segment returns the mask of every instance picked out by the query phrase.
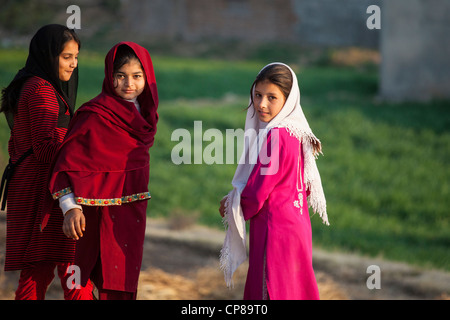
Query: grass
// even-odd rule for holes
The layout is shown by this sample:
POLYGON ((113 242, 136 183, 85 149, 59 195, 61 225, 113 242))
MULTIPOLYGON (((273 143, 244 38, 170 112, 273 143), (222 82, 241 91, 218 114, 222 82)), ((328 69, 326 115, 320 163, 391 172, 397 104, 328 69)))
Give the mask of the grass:
MULTIPOLYGON (((348 68, 325 65, 295 67, 299 78, 303 108, 311 127, 323 143, 324 155, 317 160, 326 196, 331 227, 324 226, 317 215, 312 217, 314 245, 329 250, 348 251, 416 264, 425 267, 450 270, 449 193, 450 170, 447 164, 450 154, 450 104, 444 101, 394 104, 377 100, 378 74, 373 68, 348 68)), ((258 70, 265 64, 257 60, 233 61, 155 56, 153 60, 160 93, 159 122, 155 143, 151 150, 151 173, 150 188, 153 198, 149 204, 149 216, 178 217, 182 214, 196 218, 202 224, 221 227, 218 207, 220 199, 229 191, 236 164, 208 164, 175 165, 171 160, 171 150, 179 141, 171 141, 172 132, 181 127, 193 132, 194 121, 201 120, 203 132, 213 127, 221 130, 243 128, 249 88, 258 70)), ((80 81, 78 105, 99 93, 103 76, 103 54, 83 52, 80 58, 80 81)), ((27 54, 22 51, 0 51, 0 87, 5 86, 25 60, 27 54)), ((3 115, 0 119, 1 160, 7 159, 6 146, 9 135, 3 115)), ((203 141, 203 149, 212 142, 203 141)))

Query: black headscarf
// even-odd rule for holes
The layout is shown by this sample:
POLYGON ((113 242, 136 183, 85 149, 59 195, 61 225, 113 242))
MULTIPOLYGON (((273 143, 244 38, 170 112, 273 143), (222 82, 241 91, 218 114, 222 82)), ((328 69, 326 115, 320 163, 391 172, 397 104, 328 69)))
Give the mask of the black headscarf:
MULTIPOLYGON (((64 82, 59 79, 59 57, 65 43, 70 40, 75 40, 80 48, 80 42, 78 37, 74 31, 62 25, 52 24, 40 28, 31 40, 29 48, 29 54, 24 68, 20 69, 8 87, 2 90, 2 102, 0 111, 5 113, 10 127, 12 128, 13 122, 13 116, 17 109, 17 105, 22 87, 26 80, 33 76, 37 76, 49 82, 58 93, 57 97, 60 108, 60 115, 65 113, 68 107, 71 117, 74 111, 78 85, 78 67, 75 68, 69 81, 64 82)), ((67 127, 69 119, 61 119, 65 117, 59 117, 58 126, 62 126, 67 127)))

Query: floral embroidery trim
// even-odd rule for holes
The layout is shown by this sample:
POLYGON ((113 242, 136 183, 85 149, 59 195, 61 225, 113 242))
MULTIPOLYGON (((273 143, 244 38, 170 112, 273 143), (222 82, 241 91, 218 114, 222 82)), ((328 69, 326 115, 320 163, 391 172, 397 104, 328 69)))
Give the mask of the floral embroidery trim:
POLYGON ((294 202, 294 206, 297 208, 302 208, 303 200, 303 195, 302 193, 298 193, 298 200, 295 200, 294 202))
POLYGON ((120 198, 104 199, 88 199, 80 197, 75 197, 75 199, 76 203, 80 205, 93 206, 106 206, 119 205, 128 203, 140 200, 144 200, 152 198, 151 197, 150 192, 143 192, 145 193, 140 193, 127 196, 124 196, 120 198))
MULTIPOLYGON (((300 189, 298 185, 298 180, 297 178, 296 186, 298 194, 298 200, 294 200, 293 203, 294 207, 301 209, 299 214, 303 214, 303 210, 302 212, 303 206, 303 192, 302 194, 303 188, 303 184, 302 177, 300 169, 300 155, 299 153, 298 162, 298 166, 297 171, 299 175, 300 183, 300 189)), ((300 146, 300 154, 301 152, 301 144, 300 146)))
MULTIPOLYGON (((150 192, 142 192, 144 193, 139 193, 131 195, 124 196, 120 198, 100 199, 91 199, 80 197, 75 197, 76 203, 80 205, 91 206, 105 206, 120 205, 136 201, 143 200, 151 199, 151 195, 150 192)), ((72 192, 70 187, 57 192, 52 195, 55 200, 59 198, 72 192)))
POLYGON ((66 188, 52 194, 52 196, 54 200, 59 199, 59 198, 71 193, 72 193, 72 191, 70 187, 69 187, 67 188, 66 188))

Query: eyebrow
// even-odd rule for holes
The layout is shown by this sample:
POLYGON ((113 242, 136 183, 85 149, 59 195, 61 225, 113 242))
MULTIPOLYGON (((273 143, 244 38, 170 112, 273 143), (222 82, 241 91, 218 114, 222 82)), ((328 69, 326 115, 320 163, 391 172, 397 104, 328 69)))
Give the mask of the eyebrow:
MULTIPOLYGON (((131 73, 134 74, 143 74, 143 71, 136 71, 138 72, 131 73)), ((118 73, 122 74, 126 74, 126 73, 121 71, 117 71, 116 74, 120 74, 118 73)))
MULTIPOLYGON (((269 92, 264 94, 267 95, 276 96, 280 94, 278 93, 274 93, 276 92, 271 93, 273 92, 269 92)), ((256 93, 260 93, 261 94, 262 92, 258 90, 253 91, 256 93)))

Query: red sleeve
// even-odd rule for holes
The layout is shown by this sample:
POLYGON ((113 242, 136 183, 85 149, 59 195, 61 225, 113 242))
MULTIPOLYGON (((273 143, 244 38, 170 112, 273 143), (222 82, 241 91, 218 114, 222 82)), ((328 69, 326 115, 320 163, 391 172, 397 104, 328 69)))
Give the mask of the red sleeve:
POLYGON ((50 84, 44 83, 43 85, 39 86, 33 94, 31 94, 28 102, 30 118, 31 141, 35 157, 39 162, 50 163, 60 143, 55 135, 55 130, 58 118, 59 106, 54 90, 50 84))

